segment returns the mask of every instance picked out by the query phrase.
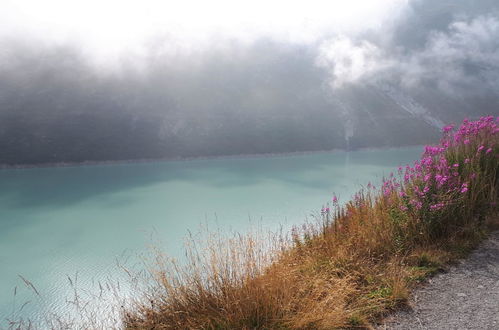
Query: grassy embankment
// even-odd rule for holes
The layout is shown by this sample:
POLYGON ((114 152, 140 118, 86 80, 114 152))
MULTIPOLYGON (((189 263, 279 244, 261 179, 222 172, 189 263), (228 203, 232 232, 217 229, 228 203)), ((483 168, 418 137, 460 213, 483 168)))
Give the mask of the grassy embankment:
POLYGON ((239 237, 222 244, 215 242, 206 250, 191 249, 191 263, 184 267, 160 261, 155 270, 156 281, 149 291, 122 314, 127 328, 218 329, 287 329, 306 328, 329 329, 367 326, 406 301, 411 290, 415 285, 447 264, 464 255, 483 238, 497 219, 499 140, 496 118, 486 117, 474 122, 466 121, 456 130, 446 126, 440 145, 426 148, 422 158, 411 167, 400 168, 398 173, 385 179, 382 187, 376 188, 370 184, 343 206, 334 198, 322 211, 322 221, 315 225, 307 225, 294 231, 288 241, 278 238, 261 246, 253 237, 239 237))

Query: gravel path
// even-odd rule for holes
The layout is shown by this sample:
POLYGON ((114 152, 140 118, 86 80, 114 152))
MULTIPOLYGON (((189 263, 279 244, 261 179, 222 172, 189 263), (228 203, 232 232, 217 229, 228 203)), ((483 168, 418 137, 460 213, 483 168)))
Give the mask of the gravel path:
POLYGON ((413 294, 408 308, 398 312, 384 321, 384 323, 376 329, 437 329, 441 330, 454 329, 499 329, 499 231, 494 233, 483 244, 466 259, 451 268, 446 272, 433 277, 428 284, 416 290, 413 294))

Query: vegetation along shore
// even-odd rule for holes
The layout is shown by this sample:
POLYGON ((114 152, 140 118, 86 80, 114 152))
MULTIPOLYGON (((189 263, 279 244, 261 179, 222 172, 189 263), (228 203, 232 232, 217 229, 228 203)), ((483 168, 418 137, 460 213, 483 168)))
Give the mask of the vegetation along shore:
POLYGON ((498 118, 490 116, 474 121, 465 120, 459 128, 445 126, 440 144, 426 147, 421 159, 412 166, 402 167, 385 179, 379 188, 369 184, 346 203, 342 203, 334 196, 329 204, 322 207, 320 221, 297 228, 286 238, 275 236, 272 241, 261 242, 253 236, 237 237, 223 244, 215 242, 205 249, 192 248, 189 252, 190 262, 183 267, 160 257, 154 268, 155 282, 123 311, 124 326, 129 329, 153 328, 158 329, 288 329, 306 328, 323 329, 358 327, 367 327, 406 302, 412 289, 427 277, 469 252, 497 224, 499 138, 498 118))

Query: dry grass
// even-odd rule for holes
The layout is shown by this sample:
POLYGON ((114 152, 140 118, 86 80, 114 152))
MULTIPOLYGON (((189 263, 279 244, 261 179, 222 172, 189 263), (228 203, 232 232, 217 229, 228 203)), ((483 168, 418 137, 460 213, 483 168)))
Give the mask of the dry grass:
POLYGON ((428 276, 438 271, 445 264, 462 255, 484 236, 484 232, 469 228, 435 244, 429 244, 423 240, 402 250, 394 239, 396 228, 382 222, 386 217, 383 212, 367 213, 363 216, 339 218, 336 229, 332 226, 324 233, 311 235, 302 233, 300 240, 296 239, 291 247, 287 242, 285 251, 259 249, 255 237, 238 238, 225 245, 214 244, 204 253, 192 255, 193 261, 186 269, 161 259, 156 266, 155 277, 157 282, 146 295, 124 314, 128 329, 324 329, 358 327, 366 327, 407 300, 411 288, 428 276))

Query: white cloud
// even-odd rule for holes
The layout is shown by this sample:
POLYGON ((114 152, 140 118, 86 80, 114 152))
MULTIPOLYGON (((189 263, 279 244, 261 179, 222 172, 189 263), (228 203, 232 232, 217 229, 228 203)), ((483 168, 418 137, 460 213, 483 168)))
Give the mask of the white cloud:
POLYGON ((403 63, 406 69, 402 72, 404 80, 407 84, 414 84, 426 80, 438 81, 443 90, 456 85, 476 84, 481 81, 494 85, 499 75, 499 20, 491 16, 480 16, 470 20, 460 20, 450 24, 448 32, 434 32, 430 37, 424 50, 411 54, 410 58, 403 63))
POLYGON ((357 41, 353 38, 345 36, 331 39, 322 43, 317 60, 317 65, 328 70, 331 88, 338 88, 350 84, 383 80, 409 87, 414 87, 427 82, 435 83, 443 91, 449 93, 463 92, 469 90, 477 90, 477 86, 489 87, 499 92, 499 20, 492 16, 479 16, 472 19, 460 19, 449 25, 448 31, 431 32, 424 48, 419 50, 408 50, 393 44, 380 46, 366 40, 357 41))
POLYGON ((376 29, 395 11, 405 7, 409 0, 306 0, 255 0, 251 1, 223 0, 104 0, 3 0, 0 4, 0 38, 15 35, 35 35, 46 40, 58 43, 77 43, 92 53, 102 56, 124 52, 141 51, 141 47, 150 39, 159 35, 172 39, 176 47, 209 47, 212 40, 235 39, 241 42, 249 42, 260 37, 274 38, 284 42, 313 43, 327 33, 355 33, 368 29, 376 29))
POLYGON ((330 85, 334 88, 338 88, 348 84, 355 83, 362 79, 366 79, 388 68, 392 65, 382 49, 371 43, 365 40, 356 43, 344 36, 340 36, 326 41, 321 44, 319 48, 319 54, 316 62, 318 66, 327 69, 331 77, 330 85))

